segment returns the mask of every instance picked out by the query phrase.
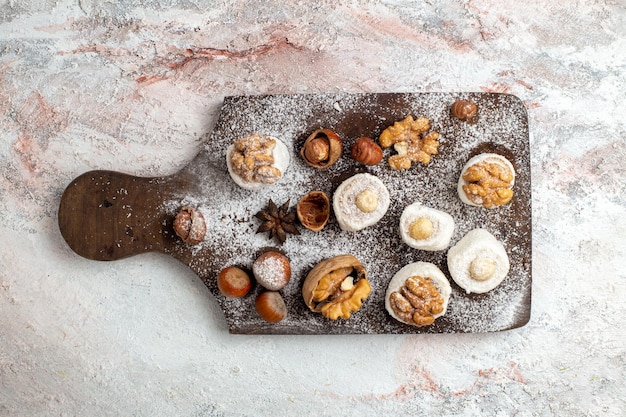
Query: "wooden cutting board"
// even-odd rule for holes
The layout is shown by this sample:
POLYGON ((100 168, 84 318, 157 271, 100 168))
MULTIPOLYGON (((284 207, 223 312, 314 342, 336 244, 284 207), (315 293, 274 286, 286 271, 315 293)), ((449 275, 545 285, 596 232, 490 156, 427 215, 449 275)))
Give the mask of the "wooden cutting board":
POLYGON ((60 203, 59 222, 61 232, 68 244, 78 254, 92 260, 111 261, 151 251, 169 254, 190 267, 207 286, 223 310, 231 333, 315 334, 491 332, 517 328, 527 323, 530 317, 531 289, 531 187, 529 141, 527 113, 522 102, 512 95, 488 93, 386 93, 376 94, 280 95, 225 97, 219 118, 203 149, 191 163, 177 174, 155 178, 142 178, 111 171, 92 171, 79 176, 67 186, 60 203), (403 243, 397 231, 400 214, 404 207, 416 201, 451 214, 456 224, 451 246, 473 228, 484 227, 502 241, 510 258, 511 270, 502 284, 488 293, 468 295, 450 279, 446 263, 446 251, 428 252, 410 248, 403 243), (318 189, 331 195, 342 181, 358 172, 368 172, 380 178, 390 191, 391 205, 385 217, 376 225, 359 232, 341 232, 334 216, 323 231, 316 233, 300 227, 301 236, 289 236, 283 245, 255 232, 260 222, 253 215, 264 207, 270 198, 279 205, 290 199, 293 206, 307 192, 318 189), (367 269, 373 291, 360 310, 347 320, 332 321, 309 311, 301 297, 301 286, 309 270, 319 261, 344 252, 358 257, 367 269), (384 296, 388 282, 400 267, 415 261, 434 262, 448 277, 453 289, 447 313, 430 326, 421 328, 412 327, 391 319, 384 307, 384 296), (378 137, 382 130, 408 115, 429 117, 433 129, 441 134, 439 152, 427 166, 415 164, 409 171, 392 171, 386 162, 391 150, 385 150, 385 160, 375 167, 366 167, 355 162, 349 155, 350 146, 360 136, 378 137), (219 293, 216 283, 217 272, 230 264, 250 269, 257 254, 272 246, 291 258, 292 279, 281 292, 287 304, 288 317, 280 323, 272 324, 263 321, 255 311, 254 300, 261 288, 257 284, 248 295, 240 299, 227 299, 219 293), (284 176, 278 183, 256 192, 240 189, 229 177, 225 160, 226 148, 236 139, 254 131, 282 139, 290 149, 291 163, 284 176), (470 157, 482 152, 495 152, 506 156, 516 168, 515 196, 510 204, 494 209, 471 207, 458 200, 456 185, 462 167, 470 157), (305 164, 298 153, 306 137, 317 128, 331 128, 343 139, 344 154, 338 163, 325 170, 318 170, 305 164), (182 205, 194 206, 202 212, 207 222, 207 236, 201 244, 193 246, 182 243, 173 232, 173 218, 182 205), (450 107, 457 99, 467 99, 477 103, 479 110, 477 119, 468 124, 451 116, 450 107))

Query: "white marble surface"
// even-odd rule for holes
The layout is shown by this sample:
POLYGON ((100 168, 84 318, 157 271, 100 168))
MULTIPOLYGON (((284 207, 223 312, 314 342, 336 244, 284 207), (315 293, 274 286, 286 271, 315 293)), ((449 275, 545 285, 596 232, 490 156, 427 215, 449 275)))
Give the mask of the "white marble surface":
POLYGON ((626 414, 626 123, 626 6, 624 1, 473 1, 413 2, 399 0, 319 2, 177 0, 118 2, 100 0, 0 1, 0 274, 0 416, 144 415, 148 416, 373 415, 621 416, 626 414), (114 169, 141 175, 161 175, 176 172, 193 158, 214 123, 223 96, 232 94, 342 92, 498 91, 518 95, 527 106, 531 132, 533 211, 533 294, 531 323, 520 329, 498 334, 310 337, 278 336, 235 336, 228 334, 215 300, 189 269, 164 255, 150 254, 111 263, 84 260, 73 253, 61 238, 56 219, 60 194, 71 179, 90 169, 114 169))

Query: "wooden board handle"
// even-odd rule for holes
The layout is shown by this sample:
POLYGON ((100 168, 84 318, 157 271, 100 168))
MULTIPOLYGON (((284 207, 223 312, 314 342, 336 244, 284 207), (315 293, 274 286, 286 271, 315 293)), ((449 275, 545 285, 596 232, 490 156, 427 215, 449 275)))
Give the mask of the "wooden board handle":
POLYGON ((173 244, 174 238, 171 228, 171 220, 162 208, 162 203, 167 196, 171 177, 151 178, 144 178, 111 171, 100 170, 87 172, 73 180, 64 191, 59 208, 59 224, 61 233, 68 244, 76 253, 86 258, 96 260, 115 260, 150 251, 164 251, 173 244))

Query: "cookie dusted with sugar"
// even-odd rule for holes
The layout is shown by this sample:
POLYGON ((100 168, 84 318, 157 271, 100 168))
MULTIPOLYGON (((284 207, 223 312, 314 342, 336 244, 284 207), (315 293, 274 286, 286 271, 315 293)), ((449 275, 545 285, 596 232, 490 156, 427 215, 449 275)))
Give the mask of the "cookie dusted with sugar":
POLYGON ((389 207, 390 201, 390 196, 388 190, 384 184, 380 179, 373 175, 365 173, 361 173, 353 176, 341 183, 335 192, 333 198, 333 209, 336 218, 341 229, 347 231, 358 231, 375 224, 385 215, 389 207))
POLYGON ((443 272, 434 264, 427 262, 415 262, 405 266, 396 273, 388 285, 385 297, 385 308, 393 318, 407 324, 418 327, 427 326, 433 324, 437 318, 443 316, 446 312, 451 293, 451 287, 443 272))
POLYGON ((500 285, 508 273, 510 268, 509 259, 503 244, 487 230, 478 228, 469 232, 455 245, 449 249, 447 256, 448 269, 453 280, 468 293, 485 293, 500 285))
POLYGON ((510 161, 501 155, 493 153, 484 153, 472 157, 465 165, 462 170, 458 183, 457 189, 460 199, 465 203, 474 206, 481 206, 487 208, 494 208, 509 203, 513 197, 514 193, 512 189, 515 181, 515 171, 513 166, 510 161))
POLYGON ((235 183, 245 189, 256 190, 274 183, 282 178, 290 163, 290 155, 287 146, 281 141, 276 138, 253 133, 253 134, 240 138, 227 148, 226 159, 228 172, 235 183))
POLYGON ((413 248, 430 251, 436 251, 445 249, 449 246, 455 225, 454 219, 448 213, 432 208, 425 206, 420 203, 413 203, 405 208, 400 218, 399 230, 403 241, 409 246, 413 248))

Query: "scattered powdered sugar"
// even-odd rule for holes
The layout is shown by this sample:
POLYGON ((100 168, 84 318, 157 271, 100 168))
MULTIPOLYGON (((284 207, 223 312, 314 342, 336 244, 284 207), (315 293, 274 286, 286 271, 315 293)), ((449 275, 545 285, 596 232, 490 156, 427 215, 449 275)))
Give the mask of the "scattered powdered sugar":
MULTIPOLYGON (((204 242, 189 249, 179 243, 168 251, 191 267, 216 297, 224 312, 230 331, 236 333, 416 333, 499 331, 522 326, 529 320, 531 284, 531 208, 528 130, 525 108, 516 97, 500 94, 470 93, 459 94, 424 93, 420 94, 339 94, 232 97, 226 98, 218 121, 204 149, 182 174, 190 176, 196 188, 182 189, 167 198, 161 209, 170 216, 184 203, 199 208, 207 221, 207 234, 204 242), (406 206, 416 202, 446 212, 456 220, 451 246, 470 230, 480 227, 488 230, 503 243, 511 262, 511 270, 500 286, 485 294, 467 294, 450 279, 446 263, 446 250, 430 252, 410 248, 403 243, 398 230, 401 213, 406 206), (356 232, 341 231, 334 215, 322 232, 312 232, 299 225, 300 235, 289 235, 284 244, 268 240, 268 233, 256 234, 260 221, 253 217, 272 199, 278 206, 290 199, 292 210, 300 198, 312 190, 323 190, 331 197, 341 182, 355 174, 366 172, 379 178, 388 189, 391 203, 387 212, 378 224, 356 232), (355 255, 366 267, 372 291, 360 310, 347 320, 332 321, 308 310, 301 296, 302 284, 311 268, 324 259, 345 253, 355 255), (426 328, 415 328, 396 321, 385 310, 384 296, 390 279, 403 266, 416 261, 430 262, 438 266, 451 282, 452 293, 446 315, 426 328), (429 117, 433 129, 441 133, 439 152, 426 167, 416 163, 409 171, 391 171, 386 162, 391 150, 385 150, 385 160, 372 168, 355 163, 349 156, 349 148, 359 136, 369 136, 376 140, 383 129, 409 114, 429 117), (215 280, 220 270, 229 265, 237 265, 249 271, 255 259, 270 247, 286 255, 291 261, 292 278, 281 291, 288 309, 288 317, 279 323, 266 323, 254 311, 254 297, 263 289, 258 285, 243 299, 227 299, 218 292, 215 280), (288 146, 292 162, 277 183, 257 191, 243 190, 231 180, 226 167, 226 148, 236 139, 253 132, 277 137, 288 146), (483 152, 501 153, 511 161, 517 173, 513 201, 506 206, 490 209, 469 206, 460 201, 455 188, 461 168, 470 157, 483 152), (321 127, 335 130, 344 142, 344 154, 336 164, 324 171, 305 165, 299 154, 301 146, 312 131, 321 127), (478 104, 480 117, 472 123, 461 122, 450 115, 450 106, 456 99, 468 99, 478 104)), ((279 266, 267 265, 268 271, 279 266)))
POLYGON ((276 256, 265 256, 256 260, 253 265, 253 272, 254 276, 261 285, 270 290, 279 290, 284 286, 289 278, 288 272, 284 260, 276 256))

